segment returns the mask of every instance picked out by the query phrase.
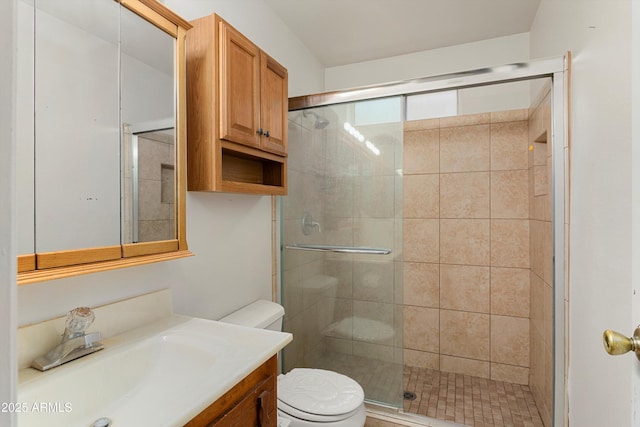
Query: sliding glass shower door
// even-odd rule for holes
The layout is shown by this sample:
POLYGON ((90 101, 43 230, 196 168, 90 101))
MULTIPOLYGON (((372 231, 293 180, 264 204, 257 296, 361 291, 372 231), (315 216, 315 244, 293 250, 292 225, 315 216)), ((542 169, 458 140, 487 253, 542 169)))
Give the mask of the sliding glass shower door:
POLYGON ((402 348, 402 166, 403 104, 401 96, 289 112, 289 195, 282 198, 282 300, 286 311, 284 329, 294 334, 294 341, 283 352, 284 372, 296 367, 309 367, 333 370, 352 377, 363 386, 367 400, 398 407, 402 404, 403 359, 402 348))

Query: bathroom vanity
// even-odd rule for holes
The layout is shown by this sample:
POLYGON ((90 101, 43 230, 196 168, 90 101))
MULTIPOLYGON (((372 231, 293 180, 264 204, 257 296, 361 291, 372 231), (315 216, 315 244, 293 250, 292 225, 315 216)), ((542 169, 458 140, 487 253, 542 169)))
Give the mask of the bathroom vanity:
POLYGON ((22 328, 18 332, 20 369, 17 397, 25 409, 18 414, 18 426, 86 427, 103 418, 110 420, 113 426, 219 426, 246 425, 276 426, 276 353, 292 340, 291 334, 245 327, 214 321, 171 314, 169 291, 161 291, 94 309, 96 319, 89 330, 100 330, 106 338, 102 342, 105 349, 44 372, 25 367, 32 355, 43 353, 60 338, 59 330, 63 328, 64 317, 22 328), (48 404, 46 410, 39 410, 43 402, 48 404), (161 308, 164 301, 169 301, 169 306, 161 308))

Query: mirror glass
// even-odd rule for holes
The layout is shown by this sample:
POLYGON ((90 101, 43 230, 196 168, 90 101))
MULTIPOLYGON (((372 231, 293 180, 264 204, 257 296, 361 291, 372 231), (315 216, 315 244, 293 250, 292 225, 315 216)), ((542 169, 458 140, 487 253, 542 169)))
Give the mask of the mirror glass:
POLYGON ((176 115, 175 38, 116 2, 108 0, 19 0, 18 4, 17 145, 17 182, 18 254, 40 253, 171 239, 176 239, 175 119, 176 115))
POLYGON ((32 0, 19 0, 17 4, 17 27, 16 31, 17 45, 17 67, 19 71, 16 75, 17 94, 16 103, 16 180, 17 186, 16 199, 17 254, 30 254, 35 252, 34 241, 34 127, 34 57, 33 53, 34 35, 34 9, 32 0))
POLYGON ((175 105, 175 78, 174 74, 175 38, 126 9, 122 7, 121 30, 121 116, 123 133, 122 150, 123 187, 122 192, 122 243, 132 243, 176 239, 175 214, 175 105))
POLYGON ((93 247, 120 245, 120 158, 119 81, 119 23, 120 5, 114 1, 92 0, 61 1, 57 0, 35 0, 35 246, 36 253, 93 247))

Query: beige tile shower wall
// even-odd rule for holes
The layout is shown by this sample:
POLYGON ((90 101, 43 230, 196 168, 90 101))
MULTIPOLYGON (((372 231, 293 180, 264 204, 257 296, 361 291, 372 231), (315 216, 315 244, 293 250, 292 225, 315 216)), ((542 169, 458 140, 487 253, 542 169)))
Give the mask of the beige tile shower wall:
POLYGON ((551 165, 550 99, 549 88, 539 105, 530 111, 529 130, 529 193, 531 210, 530 223, 530 250, 531 258, 530 281, 531 314, 530 319, 530 346, 537 351, 531 351, 530 388, 544 424, 550 426, 551 422, 553 386, 552 377, 553 366, 552 317, 553 286, 552 267, 552 234, 551 165))
POLYGON ((406 122, 404 129, 404 332, 405 364, 524 384, 529 382, 530 356, 530 322, 529 318, 530 282, 529 161, 528 153, 529 127, 527 110, 510 111, 406 122))

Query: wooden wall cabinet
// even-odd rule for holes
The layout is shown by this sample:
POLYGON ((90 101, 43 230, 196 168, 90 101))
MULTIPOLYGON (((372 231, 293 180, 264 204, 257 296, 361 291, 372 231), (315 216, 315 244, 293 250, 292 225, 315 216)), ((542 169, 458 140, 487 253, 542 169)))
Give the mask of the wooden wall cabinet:
POLYGON ((242 380, 235 386, 185 425, 185 427, 244 427, 248 426, 265 427, 275 427, 277 423, 277 397, 276 393, 277 369, 277 356, 275 355, 242 380))
POLYGON ((219 16, 214 14, 192 21, 193 28, 187 36, 187 135, 188 191, 214 191, 262 194, 286 194, 288 86, 287 70, 219 16))

